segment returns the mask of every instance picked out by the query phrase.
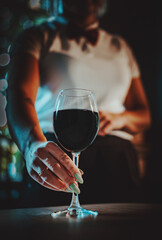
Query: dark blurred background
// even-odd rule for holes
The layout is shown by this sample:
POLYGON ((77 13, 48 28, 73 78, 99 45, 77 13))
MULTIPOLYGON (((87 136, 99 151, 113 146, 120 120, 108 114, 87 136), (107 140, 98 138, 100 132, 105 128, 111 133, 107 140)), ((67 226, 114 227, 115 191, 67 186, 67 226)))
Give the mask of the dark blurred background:
MULTIPOLYGON (((110 32, 121 35, 128 43, 132 48, 139 64, 141 70, 142 80, 149 102, 153 120, 151 129, 146 134, 149 151, 147 157, 147 173, 145 179, 145 196, 144 201, 156 203, 154 202, 162 203, 161 188, 162 190, 162 143, 161 139, 162 129, 162 32, 160 8, 155 0, 109 0, 106 14, 102 18, 100 22, 101 27, 110 32)), ((6 100, 5 100, 7 84, 6 78, 10 59, 9 53, 9 49, 16 34, 20 31, 33 25, 39 24, 46 20, 50 15, 53 4, 53 0, 16 0, 12 1, 6 0, 1 0, 0 3, 0 208, 8 208, 31 207, 32 203, 28 202, 28 193, 23 193, 24 183, 31 189, 30 179, 27 183, 24 177, 24 172, 26 171, 21 154, 10 136, 7 125, 5 111, 6 100), (26 204, 24 206, 24 200, 26 204)))

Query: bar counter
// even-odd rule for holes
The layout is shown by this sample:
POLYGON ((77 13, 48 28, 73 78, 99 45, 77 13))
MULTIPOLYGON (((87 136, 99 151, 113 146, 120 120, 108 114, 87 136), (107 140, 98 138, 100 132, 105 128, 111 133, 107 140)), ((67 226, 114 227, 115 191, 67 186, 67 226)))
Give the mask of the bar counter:
POLYGON ((140 239, 144 240, 153 239, 162 239, 162 204, 138 203, 122 203, 118 204, 116 203, 112 204, 101 204, 83 205, 84 208, 98 211, 98 216, 95 218, 90 217, 81 219, 73 218, 53 218, 50 214, 54 211, 65 209, 67 206, 55 207, 27 208, 21 209, 12 209, 0 210, 0 231, 1 239, 39 239, 51 239, 90 240, 90 239, 109 240, 113 239, 124 240, 140 239))

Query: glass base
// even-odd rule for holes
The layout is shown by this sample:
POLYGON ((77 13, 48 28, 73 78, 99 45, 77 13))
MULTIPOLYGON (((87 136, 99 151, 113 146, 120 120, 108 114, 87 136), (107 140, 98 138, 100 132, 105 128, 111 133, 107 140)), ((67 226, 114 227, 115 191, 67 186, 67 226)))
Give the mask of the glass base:
POLYGON ((69 207, 68 209, 61 211, 55 212, 51 214, 53 218, 64 217, 68 218, 70 217, 79 218, 92 217, 96 217, 98 214, 98 212, 85 209, 81 207, 77 208, 69 207))

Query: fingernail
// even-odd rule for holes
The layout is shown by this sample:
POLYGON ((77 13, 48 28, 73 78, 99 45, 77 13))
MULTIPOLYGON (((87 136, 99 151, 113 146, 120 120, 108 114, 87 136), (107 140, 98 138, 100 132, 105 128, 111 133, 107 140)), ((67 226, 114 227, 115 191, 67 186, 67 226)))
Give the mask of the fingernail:
POLYGON ((79 170, 82 176, 84 173, 81 169, 80 169, 79 170))
POLYGON ((73 193, 74 192, 70 189, 68 188, 67 187, 65 191, 69 193, 73 193))
POLYGON ((77 173, 73 176, 77 179, 78 182, 82 184, 83 183, 83 179, 81 175, 77 173))
POLYGON ((80 190, 73 182, 70 186, 70 187, 74 193, 75 192, 76 194, 80 194, 80 190))

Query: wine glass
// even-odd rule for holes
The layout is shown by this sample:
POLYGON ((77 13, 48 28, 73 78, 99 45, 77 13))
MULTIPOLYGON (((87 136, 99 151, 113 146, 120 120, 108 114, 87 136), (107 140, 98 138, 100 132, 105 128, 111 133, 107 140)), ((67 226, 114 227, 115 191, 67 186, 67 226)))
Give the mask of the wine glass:
MULTIPOLYGON (((71 89, 65 89, 60 91, 57 98, 55 108, 53 120, 54 130, 55 135, 58 141, 63 148, 71 152, 73 161, 76 165, 78 167, 80 153, 88 147, 93 142, 96 137, 98 131, 99 125, 99 117, 95 97, 92 91, 84 89, 73 88, 71 89)), ((74 216, 78 217, 93 216, 97 216, 98 212, 87 210, 81 207, 79 201, 78 195, 74 192, 72 195, 72 200, 70 205, 67 209, 51 214, 55 217, 62 216, 74 216)))

